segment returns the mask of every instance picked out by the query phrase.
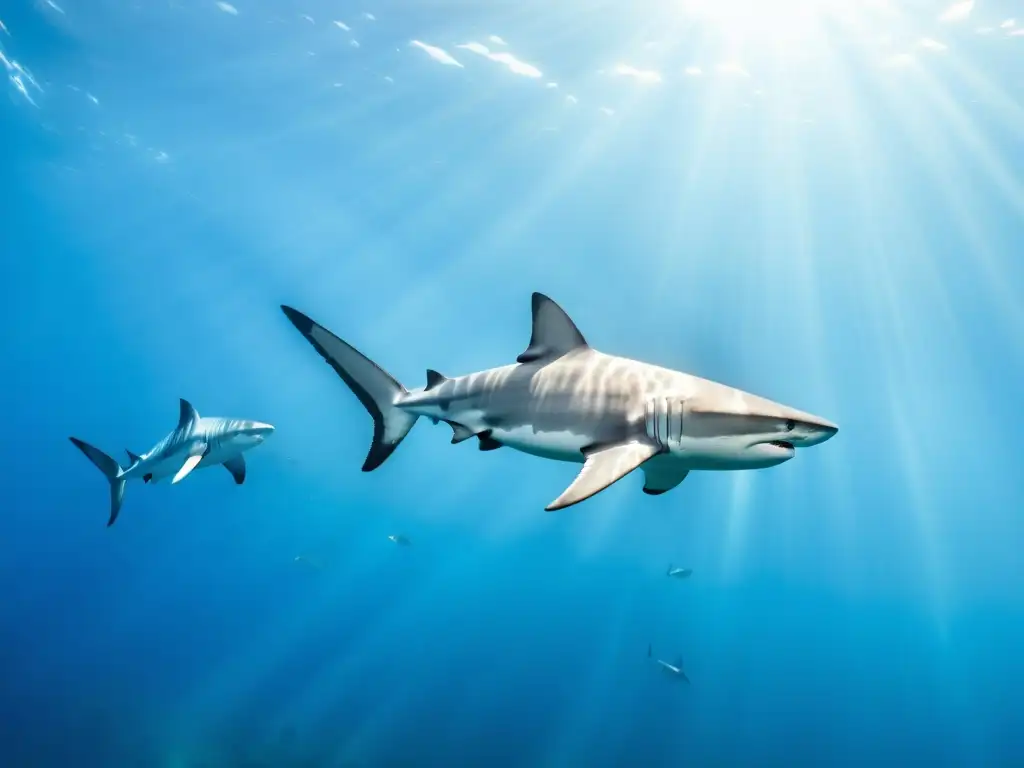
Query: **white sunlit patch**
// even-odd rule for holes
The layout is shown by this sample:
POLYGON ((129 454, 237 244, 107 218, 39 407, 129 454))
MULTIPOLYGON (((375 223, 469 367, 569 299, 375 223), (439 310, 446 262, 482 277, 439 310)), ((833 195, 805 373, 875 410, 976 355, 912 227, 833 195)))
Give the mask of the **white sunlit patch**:
MULTIPOLYGON (((1016 19, 1007 19, 1000 24, 1000 28, 1005 29, 1009 29, 1015 27, 1016 23, 1016 19)), ((0 22, 0 27, 2 27, 2 22, 0 22)))
POLYGON ((10 81, 18 91, 28 102, 34 106, 37 106, 36 103, 29 94, 21 75, 16 74, 9 77, 10 81))
POLYGON ((924 38, 918 42, 919 47, 935 52, 943 52, 949 48, 944 44, 929 38, 924 38))
POLYGON ((901 53, 888 57, 885 61, 885 65, 892 68, 904 68, 912 66, 917 62, 913 55, 906 53, 901 53))
POLYGON ((615 112, 612 108, 605 106, 599 107, 599 112, 607 116, 611 116, 615 114, 615 112))
POLYGON ((335 26, 344 31, 351 31, 350 27, 343 22, 342 21, 334 20, 333 23, 335 26))
POLYGON ((515 74, 532 78, 541 78, 543 73, 536 67, 520 60, 511 54, 503 52, 493 52, 486 46, 477 42, 472 42, 456 46, 489 59, 494 62, 502 64, 515 74))
POLYGON ((647 84, 660 83, 662 80, 660 73, 653 70, 642 70, 629 65, 621 64, 612 69, 612 73, 617 76, 633 78, 639 82, 647 84))
POLYGON ((223 12, 228 14, 237 16, 239 12, 236 7, 231 4, 227 2, 220 1, 216 3, 216 7, 223 12))
POLYGON ((0 31, 8 35, 10 35, 10 33, 8 29, 2 20, 0 20, 0 31))
POLYGON ((99 105, 99 99, 91 93, 86 92, 86 98, 95 105, 99 105))
POLYGON ((3 66, 7 73, 9 81, 14 87, 28 102, 34 106, 38 106, 30 94, 28 86, 32 86, 37 91, 41 93, 42 89, 30 72, 26 69, 16 60, 7 58, 2 49, 0 49, 0 65, 3 66))
POLYGON ((970 16, 975 4, 974 0, 963 0, 952 5, 938 17, 941 22, 956 22, 965 20, 970 16))
POLYGON ((64 10, 53 0, 43 0, 43 5, 49 8, 62 15, 66 15, 64 10))
POLYGON ((724 62, 718 66, 718 70, 721 74, 733 76, 749 77, 750 73, 739 62, 724 62))
POLYGON ((696 66, 689 66, 684 69, 684 74, 691 77, 699 76, 703 73, 701 68, 696 66))
POLYGON ((301 18, 307 21, 312 24, 314 24, 315 23, 314 18, 307 14, 301 14, 300 18, 301 18))
POLYGON ((354 39, 350 41, 350 46, 354 48, 360 48, 360 42, 354 39))
POLYGON ((489 42, 495 45, 501 46, 505 46, 508 44, 499 36, 495 35, 491 35, 487 38, 489 42))
POLYGON ((574 96, 570 94, 566 96, 566 103, 571 104, 569 105, 574 105, 578 103, 578 99, 574 96))
POLYGON ((823 18, 849 12, 851 3, 867 7, 879 5, 878 0, 682 0, 683 12, 695 17, 699 23, 712 26, 734 46, 747 46, 761 42, 774 43, 790 43, 801 40, 812 40, 819 37, 823 18))
POLYGON ((418 48, 426 52, 428 56, 439 63, 450 66, 455 66, 461 68, 464 66, 447 52, 440 48, 417 40, 410 41, 410 46, 418 48))
POLYGON ((373 14, 368 12, 364 12, 362 15, 363 18, 369 21, 374 21, 377 19, 376 18, 373 14))

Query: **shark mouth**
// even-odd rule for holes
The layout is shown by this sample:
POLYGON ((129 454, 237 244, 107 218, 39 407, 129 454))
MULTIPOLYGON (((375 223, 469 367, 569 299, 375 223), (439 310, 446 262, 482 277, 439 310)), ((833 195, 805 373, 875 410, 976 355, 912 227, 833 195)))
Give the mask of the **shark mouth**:
POLYGON ((784 441, 771 441, 767 444, 785 450, 790 451, 794 450, 794 446, 790 442, 784 441))

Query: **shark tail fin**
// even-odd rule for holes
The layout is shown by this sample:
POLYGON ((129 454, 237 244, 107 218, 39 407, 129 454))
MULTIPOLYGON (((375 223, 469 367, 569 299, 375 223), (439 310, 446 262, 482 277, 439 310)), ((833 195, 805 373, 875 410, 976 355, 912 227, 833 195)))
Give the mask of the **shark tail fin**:
POLYGON ((123 470, 114 459, 93 446, 74 437, 70 437, 71 442, 84 453, 109 481, 111 502, 110 515, 107 526, 111 526, 116 521, 122 504, 126 483, 123 470))
POLYGON ((282 310, 292 323, 349 387, 373 418, 374 432, 372 443, 361 470, 367 472, 376 469, 390 456, 412 428, 418 417, 401 409, 397 403, 409 391, 389 374, 360 352, 302 313, 290 307, 282 305, 282 310))

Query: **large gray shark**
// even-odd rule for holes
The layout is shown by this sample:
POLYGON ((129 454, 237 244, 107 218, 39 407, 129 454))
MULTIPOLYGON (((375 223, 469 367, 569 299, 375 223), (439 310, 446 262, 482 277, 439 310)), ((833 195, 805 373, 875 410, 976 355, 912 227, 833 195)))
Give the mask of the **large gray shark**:
POLYGON ((391 455, 421 415, 453 428, 452 444, 476 437, 481 451, 506 446, 544 458, 584 464, 577 477, 545 510, 559 510, 587 499, 639 467, 645 472, 644 492, 656 496, 679 486, 691 470, 739 470, 771 467, 792 459, 796 449, 820 444, 837 433, 837 426, 823 419, 713 381, 625 358, 605 354, 590 347, 570 317, 550 298, 535 292, 532 298, 532 333, 529 345, 513 364, 451 379, 428 368, 426 387, 409 391, 375 363, 322 326, 291 307, 282 306, 282 311, 351 389, 374 419, 374 436, 362 471, 375 470, 391 455))
POLYGON ((131 464, 124 469, 112 458, 93 446, 74 437, 68 438, 107 476, 111 489, 111 506, 108 527, 114 523, 119 514, 127 480, 140 479, 145 483, 154 482, 173 475, 172 484, 177 483, 198 467, 206 467, 221 464, 229 471, 237 484, 242 484, 247 473, 243 452, 261 444, 274 430, 273 426, 261 422, 201 416, 188 401, 180 399, 179 425, 142 456, 127 451, 131 464))

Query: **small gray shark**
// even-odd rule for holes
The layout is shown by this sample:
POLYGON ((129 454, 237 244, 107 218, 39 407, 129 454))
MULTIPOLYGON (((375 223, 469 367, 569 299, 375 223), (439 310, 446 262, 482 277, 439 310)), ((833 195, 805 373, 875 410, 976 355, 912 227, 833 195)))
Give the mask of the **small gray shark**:
MULTIPOLYGON (((683 669, 683 663, 682 656, 679 655, 675 664, 671 664, 661 659, 655 659, 656 663, 661 666, 664 671, 668 674, 684 681, 689 684, 691 682, 683 669)), ((651 645, 649 643, 647 655, 648 659, 653 658, 651 645)))
POLYGON ((410 546, 411 542, 405 535, 401 534, 395 535, 389 535, 388 539, 394 543, 399 546, 410 546))
POLYGON ((683 665, 682 658, 680 655, 675 664, 671 664, 660 659, 656 659, 656 661, 663 669, 665 673, 682 680, 687 683, 691 682, 682 667, 683 665))
POLYGON ((261 422, 201 416, 188 401, 181 399, 178 426, 142 456, 127 451, 131 464, 124 469, 112 458, 93 446, 74 437, 69 438, 103 473, 110 483, 111 493, 110 515, 107 526, 113 525, 119 514, 127 481, 140 478, 144 483, 155 482, 172 475, 172 484, 178 483, 196 468, 222 464, 231 474, 237 484, 243 484, 246 474, 246 465, 242 453, 260 444, 275 431, 273 426, 261 422))
POLYGON ((666 573, 667 576, 682 579, 687 578, 692 575, 692 569, 678 567, 674 567, 670 564, 666 573))
POLYGON ((543 294, 532 294, 532 333, 529 346, 512 364, 451 379, 428 368, 426 387, 410 391, 360 352, 299 311, 282 304, 285 315, 349 387, 374 419, 374 435, 362 471, 374 471, 393 453, 421 415, 452 427, 454 444, 477 437, 479 450, 488 451, 507 446, 538 457, 584 464, 575 480, 545 509, 552 512, 586 500, 639 467, 645 472, 644 493, 658 496, 678 486, 692 470, 740 470, 772 467, 793 458, 797 449, 817 445, 836 435, 838 427, 829 421, 716 382, 592 349, 563 308, 543 294))

